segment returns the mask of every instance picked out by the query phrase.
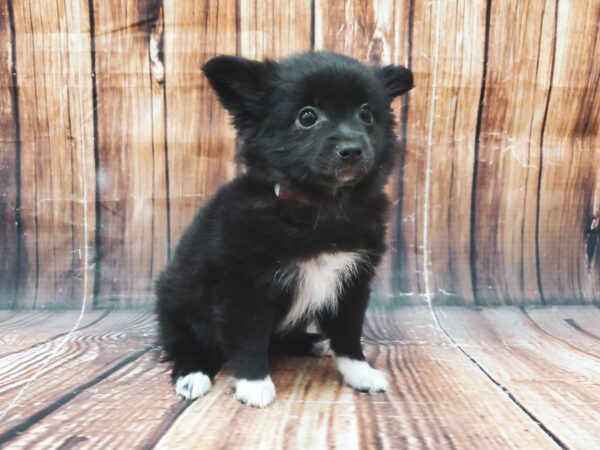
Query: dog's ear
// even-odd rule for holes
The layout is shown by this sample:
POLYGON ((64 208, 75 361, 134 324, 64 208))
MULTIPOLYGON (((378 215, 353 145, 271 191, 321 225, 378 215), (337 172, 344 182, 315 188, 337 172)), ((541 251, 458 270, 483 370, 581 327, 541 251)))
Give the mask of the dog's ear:
POLYGON ((376 67, 374 68, 376 75, 383 85, 391 99, 404 94, 414 87, 413 80, 413 75, 411 70, 402 66, 394 65, 388 65, 381 67, 376 67))
POLYGON ((217 56, 205 63, 202 69, 223 106, 232 114, 234 124, 239 131, 243 131, 248 128, 254 126, 264 108, 264 102, 269 90, 270 83, 276 64, 270 61, 264 62, 253 61, 245 58, 230 56, 217 56))

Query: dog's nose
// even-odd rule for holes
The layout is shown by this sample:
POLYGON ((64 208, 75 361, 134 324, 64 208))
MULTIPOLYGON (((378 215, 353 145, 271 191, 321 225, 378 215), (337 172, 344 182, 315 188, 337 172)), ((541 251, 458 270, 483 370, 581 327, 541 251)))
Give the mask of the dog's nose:
POLYGON ((352 142, 353 143, 341 143, 336 146, 337 153, 341 158, 345 162, 355 162, 361 159, 362 154, 362 150, 356 143, 352 142))

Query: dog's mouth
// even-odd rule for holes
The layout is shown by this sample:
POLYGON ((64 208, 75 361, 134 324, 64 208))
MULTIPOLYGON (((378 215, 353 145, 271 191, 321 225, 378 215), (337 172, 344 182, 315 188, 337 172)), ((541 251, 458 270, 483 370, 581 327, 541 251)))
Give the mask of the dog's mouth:
POLYGON ((335 188, 354 185, 360 182, 367 174, 369 170, 368 166, 365 164, 358 164, 350 165, 342 164, 329 171, 315 171, 316 176, 315 180, 319 185, 335 188))
POLYGON ((362 172, 358 166, 351 167, 340 167, 335 173, 335 179, 342 183, 351 183, 358 179, 362 177, 362 172))
POLYGON ((337 183, 342 184, 351 184, 355 183, 359 181, 367 174, 368 170, 367 164, 355 164, 349 165, 343 164, 338 167, 335 171, 334 179, 337 183))

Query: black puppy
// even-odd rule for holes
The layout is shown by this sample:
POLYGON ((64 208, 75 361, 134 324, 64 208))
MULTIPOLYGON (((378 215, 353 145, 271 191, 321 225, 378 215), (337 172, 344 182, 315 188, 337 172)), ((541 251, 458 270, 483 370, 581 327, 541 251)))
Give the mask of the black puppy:
POLYGON ((184 234, 171 262, 159 278, 156 286, 160 339, 168 360, 173 362, 172 377, 177 394, 192 400, 208 392, 211 380, 225 362, 231 361, 236 377, 236 398, 251 406, 266 407, 276 398, 268 367, 268 349, 296 354, 324 353, 332 350, 345 383, 357 389, 370 392, 386 391, 388 384, 383 373, 370 367, 363 355, 360 339, 373 273, 385 250, 385 235, 388 201, 382 189, 393 167, 395 147, 391 101, 413 87, 412 73, 402 66, 368 66, 336 53, 310 52, 276 62, 259 62, 224 55, 212 59, 202 68, 224 107, 231 113, 241 141, 239 156, 247 171, 219 190, 200 212, 184 234), (308 324, 315 321, 323 335, 305 332, 308 324))

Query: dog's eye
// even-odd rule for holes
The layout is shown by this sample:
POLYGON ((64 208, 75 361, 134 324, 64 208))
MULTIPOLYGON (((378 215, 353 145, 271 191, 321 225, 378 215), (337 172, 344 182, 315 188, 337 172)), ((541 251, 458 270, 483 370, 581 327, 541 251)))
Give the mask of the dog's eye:
POLYGON ((299 112, 297 118, 297 122, 301 127, 306 128, 310 128, 315 125, 318 119, 317 112, 313 108, 309 107, 303 107, 299 112))
POLYGON ((360 106, 359 117, 361 121, 368 125, 372 124, 373 120, 373 114, 371 109, 369 105, 368 104, 364 104, 360 106))

